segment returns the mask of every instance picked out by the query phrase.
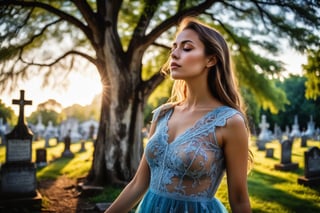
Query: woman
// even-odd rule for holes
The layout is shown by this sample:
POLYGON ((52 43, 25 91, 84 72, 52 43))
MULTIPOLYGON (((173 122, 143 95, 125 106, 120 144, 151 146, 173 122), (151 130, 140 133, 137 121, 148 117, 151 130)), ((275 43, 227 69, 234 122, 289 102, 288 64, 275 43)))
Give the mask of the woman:
POLYGON ((156 109, 153 116, 148 143, 138 169, 135 176, 105 213, 123 213, 129 211, 142 199, 135 212, 151 213, 184 212, 192 213, 205 212, 227 212, 223 205, 214 195, 226 170, 230 206, 233 212, 247 213, 251 211, 247 187, 247 166, 249 157, 247 124, 242 110, 240 96, 237 90, 230 63, 230 57, 227 45, 222 36, 215 30, 191 18, 183 20, 172 48, 169 64, 169 70, 171 77, 175 81, 170 102, 156 109))

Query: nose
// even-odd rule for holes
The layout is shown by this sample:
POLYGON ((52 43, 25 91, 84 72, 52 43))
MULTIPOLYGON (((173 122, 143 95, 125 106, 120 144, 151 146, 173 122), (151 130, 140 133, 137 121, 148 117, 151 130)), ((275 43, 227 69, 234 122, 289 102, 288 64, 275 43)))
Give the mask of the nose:
POLYGON ((178 53, 179 55, 178 50, 178 48, 176 48, 172 50, 170 55, 171 57, 172 58, 177 59, 179 57, 178 53))

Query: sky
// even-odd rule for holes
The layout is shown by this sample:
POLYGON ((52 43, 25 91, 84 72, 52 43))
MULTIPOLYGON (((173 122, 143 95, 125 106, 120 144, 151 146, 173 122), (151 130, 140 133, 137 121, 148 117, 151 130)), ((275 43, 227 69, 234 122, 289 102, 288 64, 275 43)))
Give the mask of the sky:
MULTIPOLYGON (((68 89, 62 90, 61 88, 58 90, 54 90, 51 88, 40 88, 41 83, 41 79, 35 78, 29 80, 29 81, 20 83, 16 88, 11 94, 7 93, 1 94, 1 100, 6 106, 10 106, 15 112, 18 116, 19 106, 17 105, 12 105, 12 99, 20 99, 20 90, 25 90, 25 100, 32 100, 32 105, 27 105, 25 108, 25 116, 29 116, 32 112, 36 110, 38 104, 42 103, 50 99, 54 99, 58 102, 64 107, 70 106, 76 103, 84 106, 90 104, 95 96, 101 93, 102 88, 98 71, 96 74, 86 75, 79 73, 73 72, 70 77, 71 81, 68 89)), ((306 63, 306 57, 289 49, 285 49, 287 51, 278 58, 286 64, 285 68, 288 72, 296 74, 302 74, 301 65, 306 63)))
POLYGON ((45 102, 50 99, 54 99, 58 102, 64 107, 70 106, 76 103, 84 106, 90 104, 95 96, 101 93, 102 89, 100 78, 97 71, 95 75, 85 75, 78 73, 70 73, 70 82, 69 88, 65 89, 54 90, 51 88, 41 88, 41 79, 37 78, 33 78, 26 82, 21 82, 17 87, 11 94, 7 93, 1 95, 2 102, 7 106, 10 106, 14 111, 17 116, 19 111, 19 105, 12 105, 12 99, 20 99, 20 90, 25 90, 25 100, 32 100, 32 105, 25 106, 25 116, 29 116, 32 112, 36 110, 38 104, 45 102))

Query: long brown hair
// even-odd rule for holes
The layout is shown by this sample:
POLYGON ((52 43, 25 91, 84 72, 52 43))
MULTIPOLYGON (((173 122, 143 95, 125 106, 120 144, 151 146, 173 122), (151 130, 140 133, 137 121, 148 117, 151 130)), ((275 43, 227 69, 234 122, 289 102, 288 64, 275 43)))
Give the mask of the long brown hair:
MULTIPOLYGON (((200 41, 204 44, 205 48, 205 55, 214 55, 217 59, 217 63, 210 70, 208 74, 207 82, 212 96, 216 98, 224 104, 231 107, 236 109, 245 115, 245 111, 241 96, 238 90, 238 85, 233 72, 231 65, 231 60, 228 46, 225 40, 219 32, 212 28, 191 17, 187 17, 181 21, 177 33, 177 35, 182 31, 186 29, 190 29, 194 31, 198 34, 200 41)), ((186 86, 184 80, 176 80, 174 83, 170 100, 172 102, 181 102, 185 100, 186 96, 186 86)), ((168 75, 170 71, 166 65, 163 70, 168 75)))
MULTIPOLYGON (((204 24, 192 17, 187 17, 181 21, 177 32, 177 36, 182 31, 186 29, 190 29, 194 31, 198 34, 200 41, 205 45, 205 53, 207 56, 214 55, 217 59, 217 63, 209 71, 207 81, 211 95, 216 98, 224 104, 233 108, 242 113, 249 134, 250 134, 244 104, 243 104, 241 95, 238 89, 238 83, 234 75, 231 62, 230 52, 227 43, 221 34, 216 30, 207 25, 204 24)), ((173 102, 174 105, 180 103, 186 99, 187 94, 186 85, 183 80, 176 80, 173 85, 172 92, 169 102, 173 102)), ((253 161, 253 154, 249 148, 248 153, 248 170, 250 172, 253 161)), ((167 62, 162 71, 169 75, 170 71, 167 62)))

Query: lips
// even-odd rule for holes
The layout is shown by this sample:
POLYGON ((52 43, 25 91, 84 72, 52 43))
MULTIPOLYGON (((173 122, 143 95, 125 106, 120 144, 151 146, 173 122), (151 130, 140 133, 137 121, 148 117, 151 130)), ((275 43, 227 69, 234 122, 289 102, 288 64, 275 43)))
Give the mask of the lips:
POLYGON ((174 62, 173 61, 170 65, 171 70, 172 69, 182 67, 180 65, 174 62))

